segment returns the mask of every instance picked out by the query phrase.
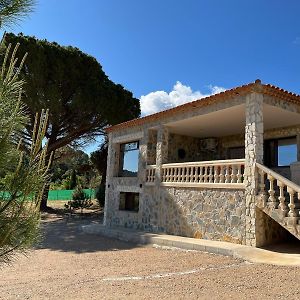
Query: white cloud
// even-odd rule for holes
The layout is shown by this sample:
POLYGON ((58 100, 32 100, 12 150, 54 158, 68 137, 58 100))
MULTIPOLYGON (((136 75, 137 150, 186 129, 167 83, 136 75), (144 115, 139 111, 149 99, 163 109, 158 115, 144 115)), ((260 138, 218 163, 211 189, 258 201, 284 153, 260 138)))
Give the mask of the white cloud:
POLYGON ((299 45, 300 43, 300 37, 296 37, 293 42, 294 44, 299 45))
POLYGON ((168 93, 164 91, 158 91, 152 92, 146 95, 142 95, 140 99, 142 116, 148 115, 180 105, 189 102, 209 96, 215 94, 216 94, 226 90, 222 87, 209 85, 208 88, 210 92, 207 94, 203 93, 200 91, 192 91, 191 87, 185 85, 178 81, 173 87, 172 91, 168 93))

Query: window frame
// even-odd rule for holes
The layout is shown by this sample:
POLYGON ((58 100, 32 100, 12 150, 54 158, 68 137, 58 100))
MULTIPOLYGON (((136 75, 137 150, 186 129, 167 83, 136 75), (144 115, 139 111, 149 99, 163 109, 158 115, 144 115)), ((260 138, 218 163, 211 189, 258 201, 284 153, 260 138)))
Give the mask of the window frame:
POLYGON ((138 169, 139 161, 139 152, 140 142, 139 140, 135 140, 133 141, 129 141, 122 143, 119 144, 119 162, 118 173, 118 177, 129 177, 136 178, 138 175, 139 167, 138 169), (136 174, 131 176, 129 174, 125 175, 124 174, 124 161, 125 153, 131 152, 132 151, 138 151, 137 163, 137 167, 136 174), (136 148, 126 150, 125 148, 127 144, 132 144, 135 143, 137 144, 136 148))
POLYGON ((298 150, 297 139, 297 138, 294 134, 293 136, 283 137, 282 138, 268 139, 264 141, 264 162, 267 167, 274 168, 285 168, 290 167, 290 163, 289 165, 279 165, 279 142, 281 141, 295 139, 296 150, 296 154, 298 150), (273 151, 270 151, 270 153, 267 152, 267 150, 272 148, 273 146, 273 151))
POLYGON ((138 213, 139 211, 140 197, 140 193, 136 192, 122 192, 122 190, 119 194, 119 211, 123 211, 127 212, 138 213), (122 197, 123 194, 124 196, 124 204, 121 205, 122 197), (137 204, 135 203, 136 199, 136 195, 138 197, 137 204))

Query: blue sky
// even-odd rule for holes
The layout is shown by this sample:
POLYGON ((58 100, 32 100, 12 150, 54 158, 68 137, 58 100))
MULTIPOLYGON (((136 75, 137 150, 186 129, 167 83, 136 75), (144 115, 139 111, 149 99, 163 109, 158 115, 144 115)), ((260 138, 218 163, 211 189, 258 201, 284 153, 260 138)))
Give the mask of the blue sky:
POLYGON ((270 83, 300 94, 300 1, 258 0, 245 1, 241 0, 150 0, 146 1, 136 0, 62 0, 38 0, 34 14, 11 30, 16 33, 21 32, 64 45, 72 45, 97 58, 107 75, 115 82, 120 83, 133 92, 137 98, 145 96, 143 104, 144 114, 177 104, 177 96, 183 95, 182 101, 188 101, 194 98, 250 82, 259 78, 265 83, 270 83))

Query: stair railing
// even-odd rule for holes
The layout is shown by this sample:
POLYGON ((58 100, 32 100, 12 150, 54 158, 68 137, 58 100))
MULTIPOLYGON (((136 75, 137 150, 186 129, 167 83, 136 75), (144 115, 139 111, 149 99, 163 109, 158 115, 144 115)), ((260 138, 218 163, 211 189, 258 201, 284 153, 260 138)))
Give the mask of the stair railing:
POLYGON ((300 187, 296 184, 261 164, 256 163, 256 167, 258 172, 258 181, 260 201, 259 206, 266 207, 276 209, 280 209, 282 216, 295 217, 299 217, 295 208, 299 206, 300 202, 300 187), (279 196, 276 192, 276 187, 279 191, 279 196))

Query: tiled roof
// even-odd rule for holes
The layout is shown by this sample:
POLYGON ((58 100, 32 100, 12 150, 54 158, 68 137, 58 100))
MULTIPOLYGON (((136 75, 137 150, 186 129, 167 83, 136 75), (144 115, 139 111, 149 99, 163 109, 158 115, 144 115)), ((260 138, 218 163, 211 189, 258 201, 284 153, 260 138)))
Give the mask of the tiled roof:
POLYGON ((300 104, 300 95, 293 93, 287 91, 278 87, 268 84, 262 84, 258 78, 255 82, 233 88, 229 90, 203 98, 190 102, 177 106, 173 108, 143 117, 124 122, 107 128, 106 131, 111 132, 135 126, 139 126, 152 121, 156 121, 179 113, 210 105, 214 103, 224 101, 231 98, 235 96, 248 94, 253 91, 267 95, 276 97, 288 102, 300 104))

